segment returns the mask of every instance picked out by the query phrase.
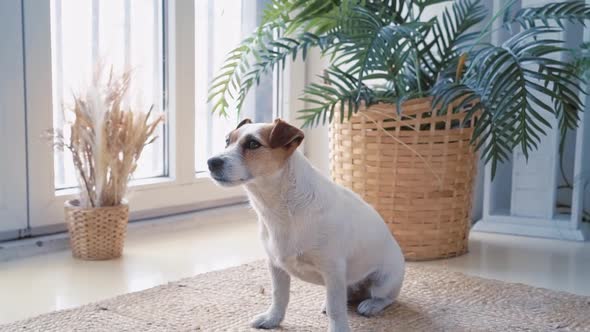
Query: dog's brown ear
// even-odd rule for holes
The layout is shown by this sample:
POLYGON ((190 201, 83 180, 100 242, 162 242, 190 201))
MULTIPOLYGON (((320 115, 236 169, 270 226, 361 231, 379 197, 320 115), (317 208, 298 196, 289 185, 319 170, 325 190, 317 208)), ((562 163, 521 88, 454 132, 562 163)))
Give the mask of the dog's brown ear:
POLYGON ((304 137, 304 133, 299 129, 280 119, 276 119, 274 122, 274 125, 270 133, 269 138, 269 146, 272 148, 277 148, 281 147, 288 148, 294 148, 298 147, 301 143, 304 137))
POLYGON ((251 119, 247 118, 243 119, 237 126, 236 129, 237 129, 246 124, 250 124, 253 123, 251 119))

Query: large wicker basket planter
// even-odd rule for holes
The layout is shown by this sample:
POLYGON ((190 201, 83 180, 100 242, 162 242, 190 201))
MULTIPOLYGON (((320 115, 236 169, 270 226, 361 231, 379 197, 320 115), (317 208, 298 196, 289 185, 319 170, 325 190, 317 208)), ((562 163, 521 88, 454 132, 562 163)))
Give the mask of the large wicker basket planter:
POLYGON ((402 105, 402 114, 398 115, 395 105, 381 104, 361 110, 348 121, 341 123, 337 114, 330 131, 331 161, 331 171, 334 181, 351 189, 360 195, 380 213, 402 248, 407 260, 427 260, 457 256, 466 253, 472 202, 472 191, 476 170, 477 158, 470 141, 473 130, 471 124, 461 127, 464 113, 448 113, 444 116, 430 115, 431 98, 422 98, 408 101, 402 105), (421 154, 422 160, 415 152, 421 154))
POLYGON ((85 260, 106 260, 121 257, 123 250, 128 221, 128 205, 125 203, 117 206, 93 208, 80 208, 77 200, 66 201, 64 208, 65 212, 65 218, 70 237, 70 243, 72 251, 74 257, 85 260))

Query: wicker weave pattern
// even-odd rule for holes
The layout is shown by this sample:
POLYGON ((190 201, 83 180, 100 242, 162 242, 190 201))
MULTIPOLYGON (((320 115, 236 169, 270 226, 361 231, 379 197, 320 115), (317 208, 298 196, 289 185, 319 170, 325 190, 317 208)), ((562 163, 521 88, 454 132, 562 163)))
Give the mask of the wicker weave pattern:
POLYGON ((408 260, 424 260, 457 256, 466 252, 469 226, 473 183, 476 172, 477 159, 470 142, 473 130, 470 126, 461 127, 463 113, 448 113, 442 116, 430 116, 431 98, 422 98, 408 101, 402 105, 403 113, 398 115, 395 105, 381 104, 360 111, 342 124, 337 114, 330 131, 331 169, 333 180, 351 189, 359 194, 379 212, 398 241, 408 260), (410 149, 420 154, 423 159, 410 149))
MULTIPOLYGON (((590 298, 566 293, 468 276, 444 269, 408 263, 402 292, 394 304, 376 317, 367 318, 356 314, 354 306, 349 306, 349 320, 352 331, 359 332, 576 332, 590 332, 590 298)), ((271 301, 270 280, 266 262, 257 262, 235 268, 208 273, 138 292, 78 308, 55 312, 0 327, 1 332, 29 331, 42 332, 88 331, 97 332, 190 332, 261 332, 248 326, 248 322, 255 315, 267 309, 271 301)), ((291 283, 291 298, 285 319, 278 332, 327 332, 328 319, 319 309, 325 298, 325 288, 293 279, 291 283)))
POLYGON ((104 260, 117 258, 122 255, 128 220, 128 205, 124 204, 112 207, 88 208, 79 208, 69 200, 65 205, 65 216, 68 229, 70 236, 70 243, 74 257, 86 260, 104 260))

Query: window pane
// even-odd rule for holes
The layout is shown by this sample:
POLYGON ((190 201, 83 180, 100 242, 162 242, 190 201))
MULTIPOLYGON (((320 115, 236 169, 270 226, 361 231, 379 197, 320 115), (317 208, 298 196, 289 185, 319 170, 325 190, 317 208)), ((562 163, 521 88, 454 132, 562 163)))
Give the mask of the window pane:
POLYGON ((208 157, 223 150, 225 146, 225 135, 237 125, 237 114, 230 108, 229 117, 224 119, 210 113, 211 105, 207 103, 207 93, 208 85, 221 66, 229 51, 236 47, 241 41, 243 32, 242 7, 242 1, 232 0, 200 0, 195 2, 195 29, 196 61, 195 65, 196 77, 195 85, 196 89, 196 139, 195 166, 197 172, 207 171, 206 161, 208 157))
MULTIPOLYGON (((72 120, 72 114, 61 110, 72 105, 74 94, 79 94, 90 81, 95 63, 103 63, 108 71, 111 66, 116 74, 131 70, 133 74, 128 95, 123 106, 146 112, 152 104, 155 112, 163 112, 164 78, 163 21, 162 0, 51 0, 53 94, 54 106, 54 128, 64 128, 65 123, 72 120)), ((155 142, 144 149, 134 178, 146 178, 166 175, 165 160, 165 145, 164 124, 155 133, 160 137, 155 142)), ((55 151, 55 185, 58 189, 76 186, 76 176, 69 152, 55 151)))

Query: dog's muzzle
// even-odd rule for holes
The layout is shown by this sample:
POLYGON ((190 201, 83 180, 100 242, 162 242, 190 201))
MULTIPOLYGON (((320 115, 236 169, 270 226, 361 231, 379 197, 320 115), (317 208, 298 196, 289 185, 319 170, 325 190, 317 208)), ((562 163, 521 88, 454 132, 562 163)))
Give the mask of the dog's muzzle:
POLYGON ((211 173, 214 174, 220 173, 223 169, 224 164, 224 160, 222 158, 218 157, 213 157, 207 160, 208 167, 211 173))
POLYGON ((223 158, 219 157, 213 157, 207 160, 207 164, 212 178, 219 184, 225 186, 229 186, 233 184, 231 180, 228 179, 225 170, 226 162, 223 158))
POLYGON ((219 184, 223 186, 233 186, 242 184, 252 177, 243 166, 237 162, 235 158, 228 157, 227 155, 220 155, 215 157, 210 158, 207 162, 211 177, 214 180, 219 184))

